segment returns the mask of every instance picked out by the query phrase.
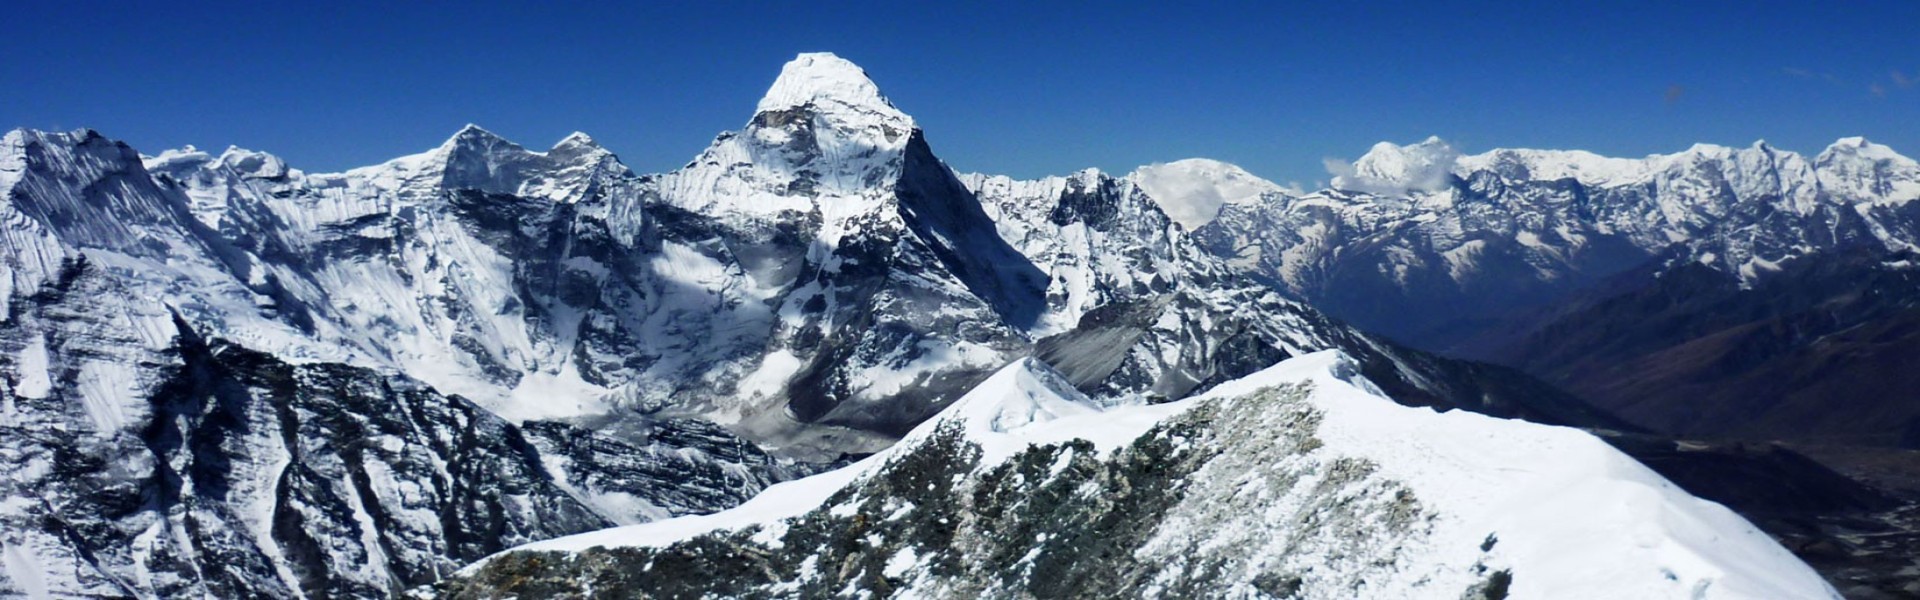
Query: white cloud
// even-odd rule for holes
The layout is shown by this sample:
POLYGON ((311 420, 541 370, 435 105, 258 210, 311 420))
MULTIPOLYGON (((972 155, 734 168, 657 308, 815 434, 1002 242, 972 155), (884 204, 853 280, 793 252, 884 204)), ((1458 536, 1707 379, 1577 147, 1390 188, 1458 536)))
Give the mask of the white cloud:
POLYGON ((1254 175, 1232 164, 1208 159, 1195 158, 1140 167, 1128 177, 1154 199, 1171 218, 1191 231, 1214 219, 1223 205, 1255 200, 1267 193, 1289 193, 1289 189, 1254 175))
POLYGON ((1416 191, 1428 192, 1441 190, 1448 186, 1456 163, 1462 154, 1439 137, 1430 137, 1420 143, 1403 146, 1381 141, 1359 160, 1349 163, 1340 159, 1328 158, 1322 161, 1333 178, 1331 186, 1338 189, 1388 195, 1398 195, 1416 191))

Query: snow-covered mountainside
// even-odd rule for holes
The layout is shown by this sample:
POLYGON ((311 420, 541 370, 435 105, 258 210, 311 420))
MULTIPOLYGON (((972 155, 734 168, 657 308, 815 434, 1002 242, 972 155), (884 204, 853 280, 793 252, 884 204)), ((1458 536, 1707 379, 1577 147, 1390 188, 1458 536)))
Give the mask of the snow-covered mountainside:
POLYGON ((426 593, 452 598, 545 597, 588 593, 613 597, 950 597, 1637 598, 1836 598, 1833 589, 1785 550, 1726 508, 1694 498, 1601 441, 1578 430, 1401 406, 1386 398, 1341 353, 1329 351, 1298 357, 1187 400, 1162 405, 1109 407, 1080 393, 1059 373, 1032 359, 1009 365, 888 450, 849 467, 770 488, 746 505, 712 515, 674 519, 536 543, 485 560, 426 593))
POLYGON ((1701 263, 1750 281, 1777 269, 1780 262, 1811 252, 1863 245, 1895 250, 1914 248, 1920 234, 1920 163, 1859 138, 1846 138, 1811 158, 1760 143, 1741 149, 1699 144, 1681 153, 1636 159, 1607 158, 1580 151, 1500 150, 1465 157, 1437 138, 1406 147, 1382 142, 1334 179, 1334 188, 1311 194, 1266 193, 1257 199, 1224 204, 1216 218, 1194 232, 1202 246, 1320 308, 1367 329, 1429 348, 1446 348, 1515 310, 1539 305, 1657 258, 1701 263))

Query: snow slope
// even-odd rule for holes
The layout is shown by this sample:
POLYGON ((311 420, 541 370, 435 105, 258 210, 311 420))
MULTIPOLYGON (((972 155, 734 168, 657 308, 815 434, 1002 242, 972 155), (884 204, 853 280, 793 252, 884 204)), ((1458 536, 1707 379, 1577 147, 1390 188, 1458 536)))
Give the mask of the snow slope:
MULTIPOLYGON (((443 593, 519 593, 616 584, 621 590, 706 589, 724 594, 819 590, 936 598, 963 593, 1047 595, 1042 571, 1072 580, 1086 569, 1118 568, 1129 586, 1098 591, 1167 598, 1200 588, 1212 596, 1248 597, 1287 589, 1305 598, 1444 597, 1500 585, 1513 598, 1837 598, 1811 569, 1725 507, 1694 498, 1586 432, 1455 412, 1402 407, 1379 393, 1341 353, 1330 351, 1298 357, 1190 399, 1163 405, 1104 408, 1074 391, 1051 368, 1029 360, 1009 365, 891 449, 841 470, 776 486, 737 509, 538 542, 467 568, 443 593), (703 556, 719 566, 738 556, 757 556, 768 576, 717 577, 703 584, 663 570, 607 580, 608 571, 670 561, 721 540, 740 549, 703 556), (1080 513, 1108 503, 1123 507, 1154 482, 1137 469, 1174 471, 1181 482, 1159 511, 1134 510, 1134 530, 1075 529, 1080 513), (951 476, 952 487, 933 499, 882 493, 906 481, 938 481, 951 476), (1128 491, 1101 492, 1111 479, 1075 477, 1102 464, 1131 466, 1128 491), (835 539, 835 527, 854 527, 842 537, 858 549, 850 558, 809 542, 818 536, 835 539), (1040 509, 1049 494, 1069 495, 1056 509, 989 525, 993 516, 1040 509), (1130 554, 1140 570, 1130 572, 1111 555, 1093 552, 1114 543, 1114 551, 1130 554), (949 471, 916 472, 942 460, 961 463, 949 471), (990 568, 988 556, 1005 556, 1004 571, 990 568)), ((1113 582, 1089 576, 1081 593, 1113 582)))

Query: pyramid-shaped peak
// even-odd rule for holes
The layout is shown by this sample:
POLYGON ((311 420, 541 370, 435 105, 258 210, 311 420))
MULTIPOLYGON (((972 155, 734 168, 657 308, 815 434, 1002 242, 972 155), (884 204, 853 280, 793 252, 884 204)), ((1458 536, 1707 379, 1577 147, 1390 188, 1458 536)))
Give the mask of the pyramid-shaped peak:
POLYGON ((762 113, 781 111, 811 105, 815 110, 830 111, 850 110, 854 112, 869 114, 890 120, 911 121, 908 117, 893 106, 861 67, 830 52, 802 53, 784 66, 779 76, 758 104, 757 112, 762 113))
POLYGON ((554 148, 577 147, 596 148, 600 146, 592 137, 585 133, 576 131, 570 134, 555 144, 554 148))
POLYGON ((504 144, 518 146, 510 141, 477 125, 470 123, 464 126, 445 142, 441 147, 468 146, 492 146, 504 144))

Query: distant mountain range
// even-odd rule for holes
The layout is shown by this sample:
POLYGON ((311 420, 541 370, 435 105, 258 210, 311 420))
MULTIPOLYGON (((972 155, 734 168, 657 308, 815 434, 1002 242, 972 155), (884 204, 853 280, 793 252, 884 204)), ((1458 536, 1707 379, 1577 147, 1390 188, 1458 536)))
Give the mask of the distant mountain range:
POLYGON ((1920 400, 1901 383, 1899 359, 1862 357, 1898 357, 1899 315, 1912 301, 1901 270, 1920 235, 1920 163, 1860 138, 1846 138, 1811 159, 1759 143, 1744 149, 1699 145, 1677 154, 1618 160, 1576 151, 1500 150, 1465 157, 1436 138, 1410 146, 1378 144, 1322 192, 1296 195, 1227 165, 1196 160, 1148 167, 1131 176, 1174 205, 1232 195, 1193 235, 1197 244, 1238 268, 1340 319, 1420 348, 1521 367, 1650 429, 1685 434, 1748 433, 1759 439, 1832 436, 1870 443, 1893 443, 1904 420, 1920 413, 1920 400), (1823 336, 1869 325, 1888 329, 1863 346, 1849 346, 1842 366, 1823 336), (1827 425, 1807 427, 1807 411, 1766 414, 1791 396, 1821 407, 1827 425), (1830 402, 1861 394, 1886 400, 1830 402))

